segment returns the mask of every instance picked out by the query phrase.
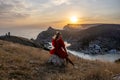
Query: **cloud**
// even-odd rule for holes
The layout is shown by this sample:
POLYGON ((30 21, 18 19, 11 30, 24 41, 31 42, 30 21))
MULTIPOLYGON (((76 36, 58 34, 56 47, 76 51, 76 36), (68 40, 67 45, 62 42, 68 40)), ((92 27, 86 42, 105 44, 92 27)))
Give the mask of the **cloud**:
POLYGON ((44 9, 45 8, 49 8, 57 6, 61 6, 62 4, 67 5, 71 4, 71 0, 50 0, 48 1, 40 4, 40 6, 44 9))
POLYGON ((55 5, 59 5, 66 4, 70 4, 70 0, 51 0, 51 2, 55 5))
POLYGON ((29 16, 31 15, 25 12, 26 11, 28 7, 26 5, 25 0, 21 1, 22 0, 0 0, 0 21, 7 20, 11 20, 9 19, 14 20, 12 19, 26 18, 28 16, 29 16))
MULTIPOLYGON (((66 19, 67 16, 71 15, 75 15, 75 14, 79 16, 79 15, 83 17, 87 17, 91 19, 93 18, 96 19, 105 18, 109 20, 110 19, 118 20, 120 18, 119 13, 120 13, 119 9, 120 5, 119 6, 120 0, 0 0, 0 25, 4 22, 5 26, 7 22, 11 24, 13 23, 13 24, 18 22, 20 24, 24 22, 25 24, 29 24, 31 20, 31 24, 41 23, 46 22, 57 21, 66 19), (25 22, 24 20, 25 18, 25 22)), ((56 23, 58 22, 54 22, 52 23, 56 23)))
POLYGON ((3 13, 11 11, 11 10, 13 7, 13 5, 6 3, 2 0, 0 0, 0 13, 3 13))

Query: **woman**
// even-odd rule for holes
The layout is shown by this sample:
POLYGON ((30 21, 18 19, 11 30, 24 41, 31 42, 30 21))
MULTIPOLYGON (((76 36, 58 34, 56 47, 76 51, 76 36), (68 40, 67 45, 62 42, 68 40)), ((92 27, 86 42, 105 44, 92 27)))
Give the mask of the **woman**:
POLYGON ((57 32, 53 38, 52 41, 52 47, 53 45, 54 49, 50 50, 50 54, 54 54, 58 56, 63 59, 67 59, 65 60, 73 65, 75 65, 73 63, 68 57, 67 51, 65 47, 64 41, 62 39, 61 33, 59 32, 57 32))

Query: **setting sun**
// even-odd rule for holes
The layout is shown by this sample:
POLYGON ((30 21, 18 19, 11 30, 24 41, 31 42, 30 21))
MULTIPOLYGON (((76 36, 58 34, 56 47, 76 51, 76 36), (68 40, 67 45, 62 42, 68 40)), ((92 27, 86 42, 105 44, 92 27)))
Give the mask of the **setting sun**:
POLYGON ((72 16, 70 19, 71 22, 73 23, 77 23, 78 22, 78 18, 76 16, 72 16))

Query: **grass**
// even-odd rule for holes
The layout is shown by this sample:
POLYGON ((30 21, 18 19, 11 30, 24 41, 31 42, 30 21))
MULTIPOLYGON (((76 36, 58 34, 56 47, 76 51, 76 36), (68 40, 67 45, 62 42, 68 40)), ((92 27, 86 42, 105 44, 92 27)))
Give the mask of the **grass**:
POLYGON ((41 49, 25 46, 18 44, 13 43, 0 40, 0 80, 113 80, 113 76, 120 73, 120 64, 113 63, 107 62, 103 62, 95 60, 95 61, 86 60, 84 59, 78 58, 72 55, 69 56, 78 68, 74 68, 69 64, 64 68, 54 66, 46 63, 50 56, 49 52, 45 51, 41 49))

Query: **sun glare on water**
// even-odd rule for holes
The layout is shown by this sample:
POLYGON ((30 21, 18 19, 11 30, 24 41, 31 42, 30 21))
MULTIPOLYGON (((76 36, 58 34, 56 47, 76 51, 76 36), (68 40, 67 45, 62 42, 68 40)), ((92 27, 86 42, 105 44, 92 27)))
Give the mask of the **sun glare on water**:
POLYGON ((76 16, 72 16, 70 19, 71 23, 77 23, 78 22, 78 18, 76 16))

